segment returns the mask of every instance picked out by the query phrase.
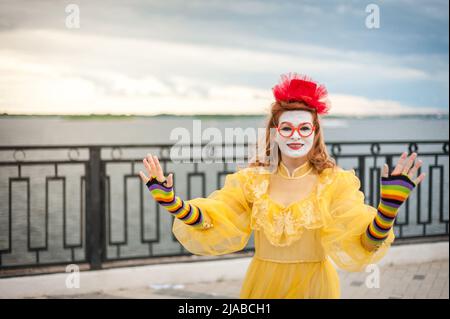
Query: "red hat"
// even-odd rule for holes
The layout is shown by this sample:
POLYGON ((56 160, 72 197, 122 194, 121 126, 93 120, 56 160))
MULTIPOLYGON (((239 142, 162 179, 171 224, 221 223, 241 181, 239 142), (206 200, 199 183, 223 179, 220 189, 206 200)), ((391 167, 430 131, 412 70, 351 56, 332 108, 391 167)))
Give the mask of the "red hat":
POLYGON ((298 74, 294 72, 294 73, 285 74, 281 75, 281 79, 278 85, 272 88, 273 94, 276 100, 277 101, 292 102, 297 101, 301 101, 305 103, 310 107, 316 109, 318 115, 327 114, 331 106, 331 105, 328 99, 328 93, 326 87, 323 85, 319 85, 309 77, 305 75, 298 74))

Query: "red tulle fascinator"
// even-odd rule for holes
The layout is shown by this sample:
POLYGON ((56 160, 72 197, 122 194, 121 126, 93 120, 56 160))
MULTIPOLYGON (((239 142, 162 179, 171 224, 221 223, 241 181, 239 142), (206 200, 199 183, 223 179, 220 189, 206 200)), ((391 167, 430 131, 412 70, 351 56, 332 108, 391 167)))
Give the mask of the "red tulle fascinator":
POLYGON ((290 73, 281 75, 281 79, 278 85, 272 88, 273 94, 276 100, 277 101, 292 102, 297 101, 301 101, 305 103, 310 107, 315 108, 318 114, 328 114, 331 105, 328 99, 328 93, 326 87, 323 85, 319 85, 308 76, 295 73, 290 73))

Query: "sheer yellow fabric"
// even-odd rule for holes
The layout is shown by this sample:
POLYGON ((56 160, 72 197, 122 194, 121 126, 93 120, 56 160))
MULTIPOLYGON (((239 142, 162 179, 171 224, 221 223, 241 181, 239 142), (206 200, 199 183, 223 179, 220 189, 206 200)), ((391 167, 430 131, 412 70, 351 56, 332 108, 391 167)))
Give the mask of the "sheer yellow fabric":
POLYGON ((190 252, 197 255, 220 255, 227 254, 241 250, 245 247, 251 235, 250 222, 250 214, 251 210, 243 192, 243 186, 247 178, 243 171, 239 171, 226 176, 224 185, 222 189, 214 191, 206 198, 196 198, 185 201, 200 208, 203 214, 206 214, 212 222, 213 227, 205 230, 200 229, 196 229, 175 218, 172 229, 175 236, 182 245, 190 252))
POLYGON ((360 183, 353 170, 347 171, 338 167, 326 169, 320 174, 315 172, 309 173, 311 165, 307 163, 294 171, 293 175, 288 174, 286 167, 280 167, 278 171, 271 173, 262 168, 249 168, 227 175, 224 187, 212 193, 206 198, 195 198, 187 202, 199 207, 212 221, 213 227, 205 230, 195 229, 174 218, 173 231, 176 237, 185 248, 194 254, 201 255, 221 255, 241 250, 245 247, 253 230, 255 238, 255 253, 246 274, 240 295, 241 298, 340 298, 339 279, 331 260, 339 267, 351 271, 362 271, 366 265, 377 262, 384 256, 394 239, 394 234, 392 230, 384 244, 376 251, 370 252, 362 246, 361 235, 372 220, 376 213, 376 209, 364 203, 364 194, 359 191, 360 183))
POLYGON ((322 299, 335 299, 340 297, 340 288, 338 275, 332 263, 327 259, 321 262, 309 262, 283 263, 268 261, 257 258, 253 258, 250 263, 240 293, 240 298, 245 299, 303 299, 307 298, 322 299))
POLYGON ((361 184, 354 170, 339 170, 333 184, 324 196, 329 197, 330 201, 329 212, 331 216, 329 221, 322 231, 322 244, 327 253, 338 266, 343 269, 349 271, 362 271, 369 264, 377 263, 386 253, 395 238, 393 229, 391 229, 387 238, 377 250, 371 252, 362 246, 361 236, 364 232, 377 213, 375 208, 364 203, 365 196, 359 189, 361 184))

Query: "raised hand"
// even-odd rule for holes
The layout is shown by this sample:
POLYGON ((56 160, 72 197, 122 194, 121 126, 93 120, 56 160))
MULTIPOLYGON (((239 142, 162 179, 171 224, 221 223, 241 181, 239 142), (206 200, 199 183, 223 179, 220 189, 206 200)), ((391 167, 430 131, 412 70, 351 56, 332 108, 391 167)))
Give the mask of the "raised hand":
POLYGON ((173 174, 169 174, 167 178, 165 177, 157 156, 152 156, 151 154, 147 154, 146 158, 142 160, 149 176, 148 178, 142 171, 138 172, 142 180, 149 190, 155 200, 175 217, 180 219, 186 224, 198 229, 207 229, 213 226, 208 216, 201 211, 201 209, 184 201, 178 196, 175 195, 173 188, 173 174))
POLYGON ((145 167, 150 178, 148 177, 141 171, 139 173, 142 181, 146 184, 152 179, 156 178, 158 182, 169 188, 173 186, 173 174, 169 174, 167 178, 165 177, 157 156, 149 154, 147 154, 146 158, 143 159, 143 163, 145 167))
MULTIPOLYGON (((417 161, 416 162, 413 168, 410 168, 413 164, 417 157, 417 153, 413 152, 409 158, 407 158, 407 153, 403 152, 399 159, 397 164, 394 170, 390 175, 392 176, 401 175, 405 175, 417 186, 421 182, 422 182, 426 175, 425 173, 419 174, 421 175, 414 179, 414 177, 418 170, 423 163, 422 159, 417 161)), ((389 169, 388 165, 384 164, 383 170, 382 177, 387 178, 389 177, 389 169)))
POLYGON ((384 165, 381 180, 380 195, 381 199, 377 209, 377 214, 362 237, 363 244, 367 249, 372 250, 378 248, 388 236, 390 231, 394 224, 399 208, 407 199, 416 186, 425 178, 426 174, 422 173, 416 179, 415 176, 419 168, 424 162, 419 159, 413 167, 413 163, 417 156, 415 152, 408 158, 406 152, 403 152, 395 168, 391 174, 389 174, 389 168, 387 164, 384 165))

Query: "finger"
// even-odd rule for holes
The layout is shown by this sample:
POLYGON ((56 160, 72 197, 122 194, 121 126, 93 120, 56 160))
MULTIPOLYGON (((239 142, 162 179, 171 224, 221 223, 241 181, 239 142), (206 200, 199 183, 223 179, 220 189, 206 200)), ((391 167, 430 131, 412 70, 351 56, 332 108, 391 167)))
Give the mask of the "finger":
POLYGON ((170 173, 167 179, 167 187, 172 187, 173 185, 173 175, 174 174, 170 173))
POLYGON ((403 168, 402 173, 404 174, 408 174, 409 170, 410 170, 412 165, 413 165, 416 158, 417 157, 417 153, 413 152, 406 162, 403 168))
POLYGON ((158 157, 154 155, 153 157, 156 168, 156 175, 158 179, 158 180, 163 181, 165 180, 165 178, 160 164, 159 161, 158 157))
POLYGON ((410 179, 413 179, 421 165, 423 164, 423 161, 422 160, 418 160, 415 164, 413 168, 409 171, 408 175, 410 179))
POLYGON ((151 168, 149 163, 146 157, 145 159, 144 157, 143 162, 143 163, 146 169, 149 176, 154 176, 154 175, 151 168))
POLYGON ((147 160, 150 166, 152 174, 152 177, 156 177, 157 178, 156 166, 155 165, 153 158, 151 154, 147 154, 147 160))
POLYGON ((418 178, 414 180, 414 182, 416 185, 416 186, 420 184, 425 178, 426 177, 426 173, 421 173, 418 178))
POLYGON ((149 178, 141 171, 139 171, 139 175, 141 179, 144 184, 148 184, 147 183, 149 180, 149 178))
POLYGON ((389 175, 389 168, 387 164, 384 164, 382 173, 382 177, 386 177, 386 179, 389 175))
POLYGON ((405 152, 404 151, 399 159, 397 164, 393 172, 392 171, 392 175, 400 175, 402 171, 407 157, 407 153, 405 152))

